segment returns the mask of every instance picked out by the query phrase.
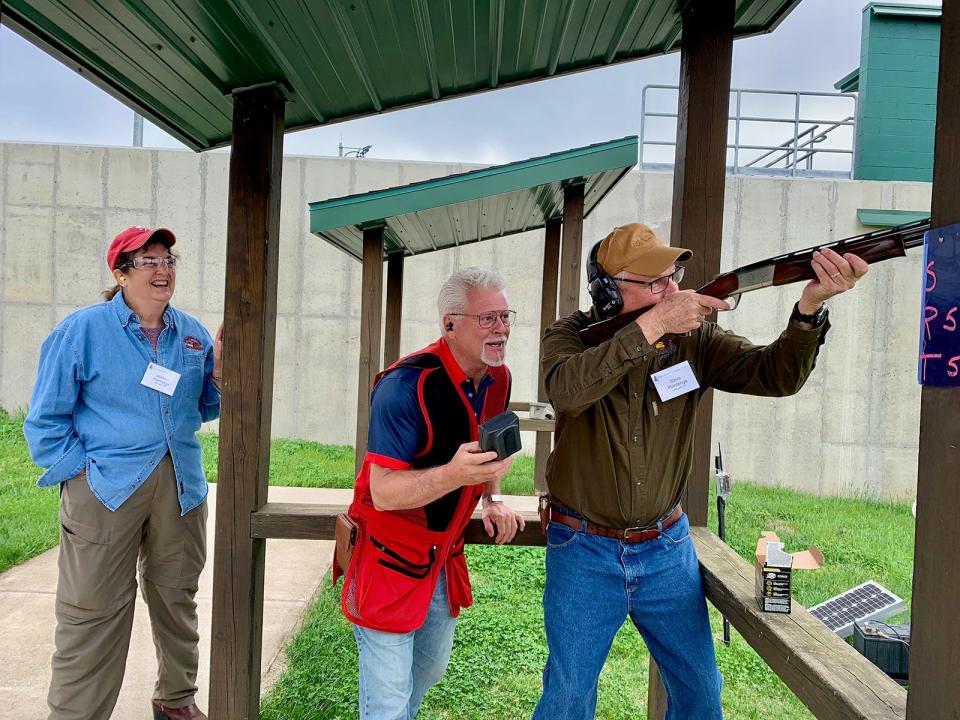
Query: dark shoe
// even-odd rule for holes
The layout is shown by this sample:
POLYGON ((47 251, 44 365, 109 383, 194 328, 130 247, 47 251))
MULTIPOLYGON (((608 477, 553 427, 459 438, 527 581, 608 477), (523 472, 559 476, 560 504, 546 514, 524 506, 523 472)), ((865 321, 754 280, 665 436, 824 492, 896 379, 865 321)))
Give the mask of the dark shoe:
POLYGON ((153 714, 154 720, 208 720, 206 715, 193 703, 187 706, 178 708, 171 708, 156 702, 152 702, 153 714))

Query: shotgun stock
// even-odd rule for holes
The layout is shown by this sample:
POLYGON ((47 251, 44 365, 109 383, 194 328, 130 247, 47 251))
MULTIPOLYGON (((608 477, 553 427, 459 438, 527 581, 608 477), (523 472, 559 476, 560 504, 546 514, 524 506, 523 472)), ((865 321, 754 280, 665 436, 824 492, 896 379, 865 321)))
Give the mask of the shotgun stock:
MULTIPOLYGON (((892 258, 905 256, 906 250, 923 245, 924 232, 930 228, 930 218, 922 220, 782 255, 753 263, 719 275, 699 289, 697 293, 728 301, 735 309, 742 294, 766 287, 785 285, 817 278, 811 264, 813 251, 829 248, 840 254, 853 253, 870 264, 892 258)), ((611 338, 617 331, 632 322, 650 307, 627 312, 591 324, 579 331, 585 345, 596 345, 611 338)))

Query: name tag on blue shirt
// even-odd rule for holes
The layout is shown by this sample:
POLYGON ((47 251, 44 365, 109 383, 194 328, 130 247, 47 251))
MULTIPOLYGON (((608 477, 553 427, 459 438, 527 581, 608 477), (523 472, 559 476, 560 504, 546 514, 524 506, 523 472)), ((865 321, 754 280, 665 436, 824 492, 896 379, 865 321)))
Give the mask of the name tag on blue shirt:
POLYGON ((180 373, 151 362, 149 364, 141 382, 141 384, 147 387, 171 396, 173 395, 181 377, 180 373))
POLYGON ((673 398, 700 388, 699 384, 688 361, 684 361, 657 372, 650 376, 662 401, 665 402, 673 398))

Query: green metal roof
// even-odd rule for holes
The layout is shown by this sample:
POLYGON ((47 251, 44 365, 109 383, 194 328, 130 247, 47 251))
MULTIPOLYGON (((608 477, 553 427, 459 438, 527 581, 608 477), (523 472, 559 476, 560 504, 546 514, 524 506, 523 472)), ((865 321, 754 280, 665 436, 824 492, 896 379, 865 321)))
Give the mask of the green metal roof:
POLYGON ((920 5, 889 3, 869 3, 865 9, 869 9, 874 15, 883 16, 893 16, 910 17, 916 19, 940 19, 942 12, 942 7, 933 5, 920 5))
POLYGON ((584 182, 584 216, 588 215, 638 160, 638 143, 636 135, 626 138, 508 164, 368 193, 310 203, 310 231, 358 259, 362 260, 362 236, 364 227, 384 224, 384 255, 396 252, 415 255, 545 227, 547 220, 562 217, 565 185, 569 182, 584 182))
POLYGON ((857 92, 859 89, 859 84, 860 68, 858 67, 843 77, 834 84, 835 89, 842 93, 853 92, 857 92))
POLYGON ((865 226, 870 227, 891 227, 928 218, 931 215, 929 211, 886 210, 882 209, 870 209, 862 208, 857 210, 857 216, 860 223, 865 226))
MULTIPOLYGON (((312 0, 153 0, 146 2, 111 0, 2 0, 2 21, 197 151, 230 143, 233 91, 269 82, 278 82, 289 91, 284 127, 291 131, 677 50, 681 42, 679 0, 312 0)), ((800 0, 737 0, 735 33, 738 38, 772 30, 800 0)))

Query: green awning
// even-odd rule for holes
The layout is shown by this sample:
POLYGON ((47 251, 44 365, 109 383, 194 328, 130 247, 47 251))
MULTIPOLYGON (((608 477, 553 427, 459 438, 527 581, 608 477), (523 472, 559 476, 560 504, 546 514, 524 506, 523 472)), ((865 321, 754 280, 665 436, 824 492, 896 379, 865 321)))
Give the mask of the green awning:
POLYGON ((857 215, 858 219, 861 224, 868 227, 891 227, 928 218, 931 215, 929 211, 888 210, 881 209, 857 209, 857 215))
POLYGON ((859 89, 859 84, 860 68, 858 67, 846 75, 835 83, 834 86, 839 92, 857 92, 859 89))
POLYGON ((869 3, 868 6, 873 14, 879 16, 884 16, 907 17, 915 19, 940 19, 942 12, 942 7, 935 5, 919 5, 895 3, 884 3, 869 3))
POLYGON ((588 215, 638 160, 638 143, 636 135, 622 139, 493 167, 373 192, 310 203, 310 230, 314 233, 361 261, 363 228, 382 224, 384 228, 384 256, 396 252, 415 255, 522 232, 543 228, 548 220, 562 217, 566 183, 584 182, 584 217, 588 215))
MULTIPOLYGON (((289 92, 284 128, 301 129, 678 50, 681 43, 681 20, 678 0, 294 0, 2 0, 3 22, 192 148, 202 150, 230 143, 233 91, 275 81, 289 92)), ((771 31, 800 0, 736 0, 735 37, 771 31)))

